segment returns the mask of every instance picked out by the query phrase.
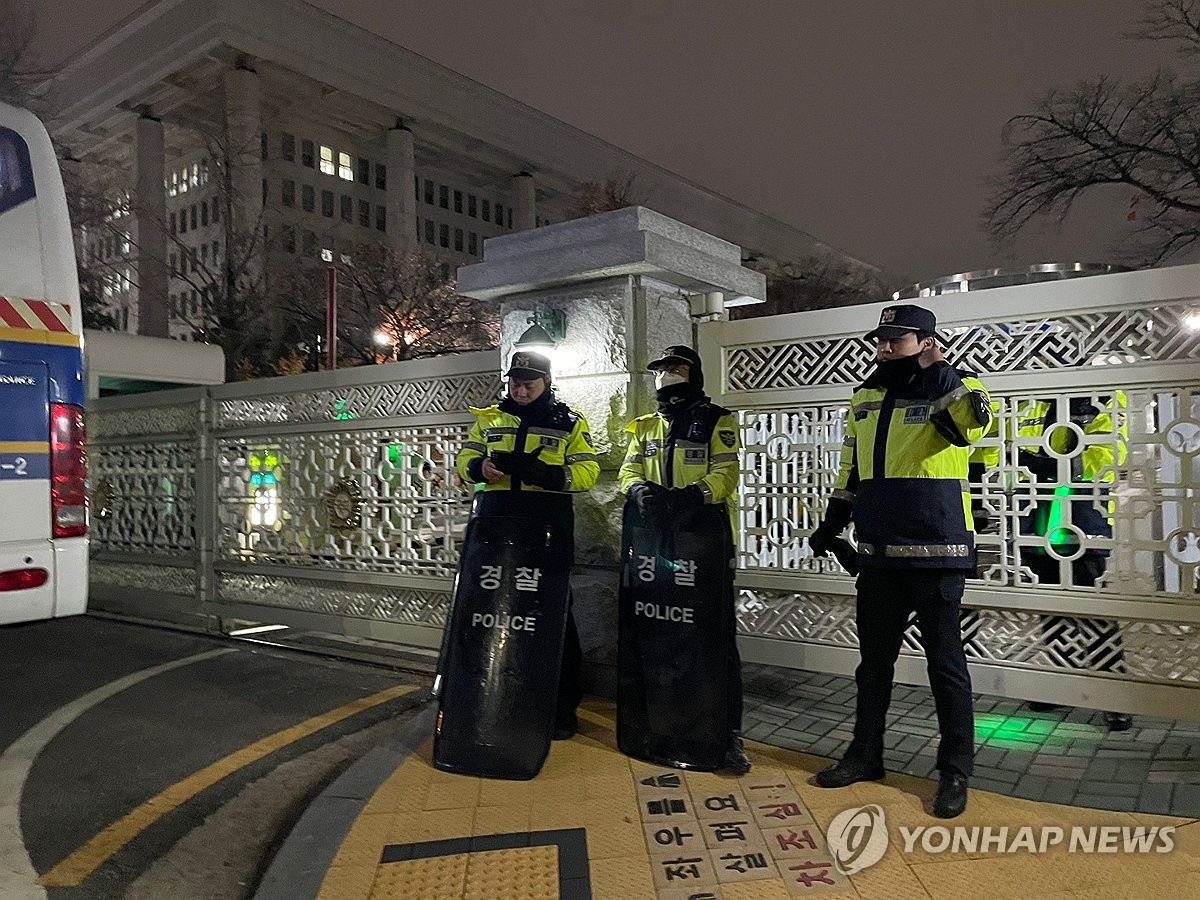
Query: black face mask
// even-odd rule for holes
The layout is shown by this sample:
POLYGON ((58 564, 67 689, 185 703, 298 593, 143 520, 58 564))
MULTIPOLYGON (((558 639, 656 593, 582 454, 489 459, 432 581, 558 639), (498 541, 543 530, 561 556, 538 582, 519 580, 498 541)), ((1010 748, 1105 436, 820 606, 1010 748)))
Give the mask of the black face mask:
POLYGON ((875 381, 885 388, 897 388, 909 385, 920 371, 919 354, 892 360, 878 361, 875 373, 875 381))

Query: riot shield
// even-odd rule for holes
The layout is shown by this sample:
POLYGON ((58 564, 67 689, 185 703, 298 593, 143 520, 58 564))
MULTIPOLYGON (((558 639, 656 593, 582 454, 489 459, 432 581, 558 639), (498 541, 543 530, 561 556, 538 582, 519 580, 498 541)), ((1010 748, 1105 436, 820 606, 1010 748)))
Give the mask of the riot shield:
POLYGON ((566 624, 570 565, 569 555, 553 544, 549 526, 526 518, 477 516, 470 521, 463 547, 450 615, 446 626, 435 686, 439 700, 433 759, 438 769, 479 776, 524 780, 536 777, 548 753, 554 725, 556 697, 566 624))
POLYGON ((654 763, 687 769, 714 770, 721 766, 729 742, 728 701, 728 641, 734 627, 729 567, 731 563, 731 539, 724 505, 710 506, 662 531, 650 524, 638 512, 635 504, 627 501, 623 518, 623 565, 619 604, 617 740, 622 753, 654 763))

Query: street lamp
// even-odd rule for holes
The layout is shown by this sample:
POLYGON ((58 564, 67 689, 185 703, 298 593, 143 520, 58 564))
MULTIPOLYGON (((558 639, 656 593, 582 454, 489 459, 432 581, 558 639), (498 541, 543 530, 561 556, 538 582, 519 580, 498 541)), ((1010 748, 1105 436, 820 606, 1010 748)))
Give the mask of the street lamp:
POLYGON ((514 349, 539 352, 552 358, 554 349, 564 340, 566 331, 566 316, 563 310, 551 308, 536 309, 527 320, 529 326, 515 342, 514 349))

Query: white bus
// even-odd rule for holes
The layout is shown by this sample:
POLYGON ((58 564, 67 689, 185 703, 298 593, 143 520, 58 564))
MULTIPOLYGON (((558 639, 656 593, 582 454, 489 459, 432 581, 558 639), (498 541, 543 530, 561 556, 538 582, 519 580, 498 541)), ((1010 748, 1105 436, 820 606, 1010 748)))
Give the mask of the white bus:
POLYGON ((0 624, 79 614, 86 609, 88 573, 82 322, 74 249, 62 179, 53 147, 44 126, 30 113, 0 103, 0 624))

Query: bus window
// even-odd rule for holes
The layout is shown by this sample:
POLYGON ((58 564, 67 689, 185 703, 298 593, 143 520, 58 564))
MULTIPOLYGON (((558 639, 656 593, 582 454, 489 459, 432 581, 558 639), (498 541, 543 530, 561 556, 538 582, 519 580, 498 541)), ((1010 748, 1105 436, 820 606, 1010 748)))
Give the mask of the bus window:
POLYGON ((0 215, 19 204, 32 199, 35 195, 34 181, 28 147, 23 139, 13 130, 0 126, 0 215))

